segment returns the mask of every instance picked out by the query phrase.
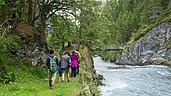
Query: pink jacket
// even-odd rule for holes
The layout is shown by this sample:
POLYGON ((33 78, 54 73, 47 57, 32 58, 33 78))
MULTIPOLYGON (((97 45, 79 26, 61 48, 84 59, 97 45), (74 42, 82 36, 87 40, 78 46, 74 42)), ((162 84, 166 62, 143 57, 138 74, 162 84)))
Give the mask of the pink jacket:
POLYGON ((71 67, 74 68, 78 66, 78 60, 77 62, 78 58, 78 57, 76 53, 72 53, 71 58, 71 67))

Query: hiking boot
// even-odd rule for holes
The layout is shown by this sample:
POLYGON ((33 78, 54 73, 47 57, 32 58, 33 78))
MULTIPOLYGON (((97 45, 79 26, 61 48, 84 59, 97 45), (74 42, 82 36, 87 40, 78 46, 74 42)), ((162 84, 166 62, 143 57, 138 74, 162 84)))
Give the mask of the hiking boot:
POLYGON ((51 88, 52 91, 53 89, 53 85, 49 88, 51 88))
POLYGON ((67 81, 70 82, 70 80, 67 81))
POLYGON ((62 83, 64 83, 64 80, 62 80, 62 83))

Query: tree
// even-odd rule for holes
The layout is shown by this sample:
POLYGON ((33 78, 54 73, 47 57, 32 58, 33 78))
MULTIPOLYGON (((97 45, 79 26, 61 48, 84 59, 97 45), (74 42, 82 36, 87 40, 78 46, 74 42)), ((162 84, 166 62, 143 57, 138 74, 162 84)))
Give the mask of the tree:
MULTIPOLYGON (((39 31, 41 34, 41 42, 45 42, 45 35, 46 23, 47 19, 48 19, 54 15, 57 11, 65 11, 70 9, 73 5, 74 3, 75 5, 75 1, 73 0, 64 0, 66 1, 60 0, 59 1, 53 0, 36 0, 36 5, 34 6, 36 10, 37 7, 38 9, 39 10, 35 12, 38 12, 35 14, 33 14, 37 16, 33 16, 31 15, 27 17, 29 18, 28 21, 32 21, 31 18, 34 17, 33 20, 33 25, 38 19, 38 22, 41 22, 37 24, 40 24, 38 25, 39 31)), ((28 8, 30 8, 28 14, 29 12, 32 13, 31 10, 31 6, 28 8)), ((31 0, 29 2, 30 6, 32 2, 31 1, 31 0)), ((43 45, 45 46, 44 43, 43 45)))
POLYGON ((32 0, 28 0, 28 22, 33 23, 33 9, 32 11, 33 5, 33 1, 32 0))

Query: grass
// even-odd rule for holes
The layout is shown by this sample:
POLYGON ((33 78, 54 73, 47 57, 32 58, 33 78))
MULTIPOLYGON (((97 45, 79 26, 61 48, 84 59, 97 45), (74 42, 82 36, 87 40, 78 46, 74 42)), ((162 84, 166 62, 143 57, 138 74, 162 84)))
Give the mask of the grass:
POLYGON ((81 88, 80 85, 78 78, 80 77, 73 78, 72 77, 70 82, 65 82, 63 83, 56 80, 55 85, 53 90, 50 89, 49 84, 47 72, 48 71, 40 67, 32 67, 18 62, 14 63, 13 61, 13 63, 6 65, 6 69, 10 72, 14 73, 16 77, 14 78, 16 78, 15 82, 12 82, 8 84, 4 84, 0 83, 0 96, 77 96, 75 95, 79 94, 81 88))
POLYGON ((48 80, 42 80, 30 78, 31 79, 26 80, 22 80, 25 82, 19 82, 11 84, 1 84, 0 91, 1 89, 0 94, 0 96, 76 96, 77 93, 78 95, 79 89, 79 84, 77 79, 73 79, 72 81, 68 83, 68 82, 63 83, 63 85, 60 81, 60 83, 56 83, 53 90, 50 89, 48 84, 48 80))
MULTIPOLYGON (((87 73, 93 74, 90 71, 89 66, 91 67, 92 65, 88 63, 92 63, 91 62, 88 57, 90 56, 90 55, 87 48, 81 48, 83 49, 79 51, 83 54, 82 57, 84 58, 88 58, 88 61, 86 63, 83 58, 82 62, 81 60, 80 69, 80 74, 83 74, 75 78, 71 78, 71 81, 62 83, 63 82, 58 82, 58 80, 56 80, 53 91, 51 90, 49 86, 48 73, 46 68, 39 66, 34 66, 34 67, 28 64, 24 64, 20 61, 13 59, 15 58, 8 59, 6 62, 6 58, 2 58, 3 60, 2 65, 4 65, 6 70, 7 70, 7 73, 11 73, 15 75, 15 82, 11 82, 7 84, 4 84, 0 83, 0 96, 76 96, 80 94, 81 92, 81 96, 90 96, 92 94, 86 95, 85 95, 86 91, 83 91, 82 87, 83 88, 88 85, 90 85, 88 81, 87 82, 84 76, 87 73), (86 68, 83 66, 86 64, 90 65, 86 68), (85 69, 89 68, 88 69, 88 70, 85 69)), ((94 94, 98 94, 95 90, 94 94)), ((71 49, 69 50, 68 48, 68 51, 71 51, 71 49)), ((57 79, 58 77, 60 75, 57 75, 57 79)), ((97 87, 93 87, 91 88, 95 88, 97 87)), ((1 64, 0 66, 1 68, 1 64)))

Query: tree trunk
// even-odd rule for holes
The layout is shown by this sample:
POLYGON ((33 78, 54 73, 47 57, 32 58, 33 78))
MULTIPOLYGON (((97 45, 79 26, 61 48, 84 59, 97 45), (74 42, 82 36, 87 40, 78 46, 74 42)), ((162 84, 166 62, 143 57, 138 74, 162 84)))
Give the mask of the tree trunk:
POLYGON ((78 31, 78 35, 77 38, 78 36, 77 43, 77 48, 79 51, 80 47, 81 41, 80 42, 81 36, 81 24, 80 22, 80 27, 78 31))
POLYGON ((82 31, 82 28, 83 24, 82 26, 83 20, 82 22, 83 15, 83 11, 81 7, 81 9, 80 18, 81 16, 80 21, 80 25, 79 29, 77 28, 78 35, 77 33, 78 41, 77 39, 78 43, 77 41, 78 44, 77 47, 78 51, 80 49, 81 41, 81 37, 82 33, 81 35, 82 31))
POLYGON ((68 46, 66 47, 71 47, 71 41, 68 41, 68 46))
POLYGON ((45 36, 46 22, 46 16, 45 12, 42 12, 41 15, 41 19, 40 17, 41 23, 39 27, 40 28, 39 32, 40 30, 40 40, 41 38, 40 42, 42 43, 42 46, 44 51, 46 38, 45 36))
POLYGON ((62 36, 62 48, 61 48, 63 51, 65 46, 63 45, 65 44, 64 40, 64 36, 62 36))
POLYGON ((32 8, 33 6, 32 7, 33 3, 32 0, 28 0, 28 22, 33 23, 33 12, 32 8))

